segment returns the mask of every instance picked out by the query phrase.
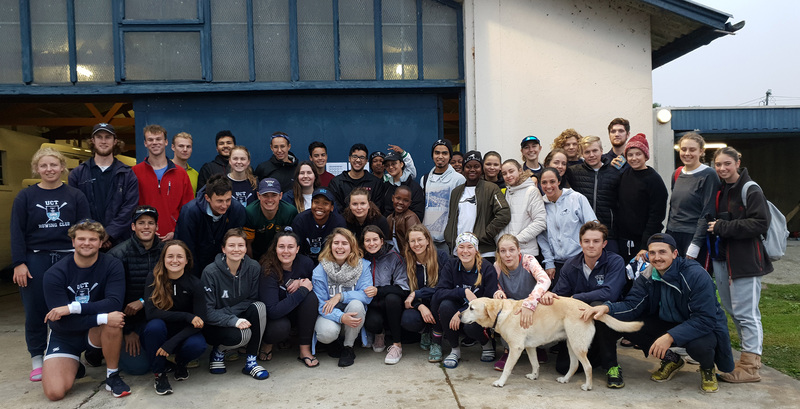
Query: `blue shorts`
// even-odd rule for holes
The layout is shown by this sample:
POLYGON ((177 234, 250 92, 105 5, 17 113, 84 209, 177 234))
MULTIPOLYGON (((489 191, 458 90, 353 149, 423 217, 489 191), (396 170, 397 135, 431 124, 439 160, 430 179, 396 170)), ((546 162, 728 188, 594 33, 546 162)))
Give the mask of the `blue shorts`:
POLYGON ((91 347, 98 348, 90 343, 89 336, 89 330, 82 333, 59 334, 51 330, 48 337, 47 347, 45 353, 44 360, 52 358, 71 358, 79 361, 81 353, 91 347))

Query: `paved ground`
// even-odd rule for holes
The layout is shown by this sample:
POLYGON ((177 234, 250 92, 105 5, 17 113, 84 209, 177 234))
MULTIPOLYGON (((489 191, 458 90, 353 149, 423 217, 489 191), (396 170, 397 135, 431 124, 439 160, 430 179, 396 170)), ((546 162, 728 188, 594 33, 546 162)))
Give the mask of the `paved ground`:
MULTIPOLYGON (((175 394, 167 396, 156 396, 151 376, 123 376, 134 392, 131 396, 115 400, 101 385, 104 375, 104 368, 89 368, 87 377, 79 381, 72 392, 61 402, 51 403, 43 396, 40 384, 27 381, 30 362, 24 345, 23 312, 19 297, 13 285, 6 283, 0 285, 0 353, 5 358, 0 369, 0 395, 6 408, 110 408, 119 407, 142 408, 154 407, 203 408, 268 406, 274 408, 314 407, 321 408, 360 407, 413 408, 539 408, 613 407, 660 408, 666 407, 695 408, 796 408, 800 399, 800 382, 769 368, 762 369, 762 383, 737 385, 723 384, 717 394, 700 393, 697 366, 686 365, 677 376, 667 383, 655 383, 649 380, 649 372, 658 367, 655 359, 645 359, 639 350, 620 348, 620 362, 624 371, 626 387, 620 390, 606 389, 604 374, 594 373, 594 390, 582 392, 583 374, 578 374, 567 384, 557 384, 553 363, 542 365, 539 380, 529 381, 523 375, 530 371, 529 363, 520 361, 503 389, 490 386, 500 373, 478 359, 481 351, 476 347, 464 349, 464 359, 458 368, 447 370, 426 362, 426 354, 415 345, 407 345, 401 362, 394 366, 383 365, 384 354, 359 348, 355 366, 343 369, 337 367, 334 359, 320 353, 321 367, 309 370, 295 360, 296 349, 276 351, 274 360, 266 365, 272 376, 266 381, 256 381, 240 373, 241 361, 228 364, 229 374, 213 376, 207 372, 207 355, 201 362, 201 367, 191 370, 191 379, 181 382, 172 381, 175 394)), ((800 283, 800 242, 794 241, 790 243, 790 254, 776 265, 776 272, 767 276, 766 283, 800 283)))

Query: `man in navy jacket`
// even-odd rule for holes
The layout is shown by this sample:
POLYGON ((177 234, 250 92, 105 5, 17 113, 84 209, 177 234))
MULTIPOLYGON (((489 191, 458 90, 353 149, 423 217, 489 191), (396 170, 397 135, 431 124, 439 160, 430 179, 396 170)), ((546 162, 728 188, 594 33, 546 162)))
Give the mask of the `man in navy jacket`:
POLYGON ((199 191, 196 199, 188 203, 182 208, 176 225, 175 238, 184 241, 192 253, 194 260, 193 274, 199 278, 203 270, 207 265, 213 263, 216 255, 221 252, 223 235, 230 229, 244 226, 246 219, 245 208, 237 201, 232 201, 232 185, 226 175, 218 174, 210 177, 206 185, 199 191))
POLYGON ((100 123, 94 126, 90 141, 93 157, 76 167, 70 174, 68 180, 69 185, 82 191, 89 201, 91 217, 105 226, 107 238, 101 247, 104 249, 109 249, 129 237, 129 226, 131 222, 131 216, 139 200, 138 180, 130 167, 113 157, 120 153, 120 146, 113 126, 106 123, 100 123))
POLYGON ((626 334, 626 338, 643 349, 645 356, 652 355, 662 360, 660 368, 651 374, 651 380, 658 382, 669 381, 684 365, 683 359, 669 348, 673 346, 685 347, 688 354, 700 363, 701 389, 705 392, 717 392, 718 386, 714 365, 722 372, 730 372, 734 368, 726 317, 717 299, 714 284, 710 276, 697 262, 679 257, 674 238, 667 234, 655 233, 648 241, 648 255, 651 265, 642 272, 625 298, 618 302, 608 302, 585 310, 581 315, 584 320, 595 319, 607 313, 623 321, 641 320, 645 323, 640 331, 626 334))
MULTIPOLYGON (((589 221, 581 227, 579 237, 582 251, 566 261, 552 290, 542 296, 540 302, 545 305, 550 305, 555 297, 571 297, 585 302, 591 305, 596 305, 609 301, 619 301, 626 283, 625 261, 618 255, 605 250, 608 240, 608 230, 606 226, 597 221, 589 221)), ((617 359, 616 342, 620 335, 601 322, 595 322, 596 333, 589 352, 590 360, 607 370, 607 387, 612 388, 623 388, 624 383, 617 359)), ((556 364, 556 370, 566 374, 570 360, 566 349, 561 347, 556 364)))
POLYGON ((53 401, 62 399, 72 387, 75 379, 85 375, 85 369, 80 362, 80 354, 89 347, 101 348, 107 365, 106 387, 116 398, 130 394, 130 389, 120 377, 118 366, 121 348, 124 317, 122 312, 125 284, 124 270, 120 261, 98 250, 106 238, 105 228, 97 221, 84 221, 72 226, 68 232, 75 250, 72 257, 65 257, 46 271, 43 282, 44 296, 49 311, 45 318, 51 329, 44 361, 42 383, 45 396, 53 401))

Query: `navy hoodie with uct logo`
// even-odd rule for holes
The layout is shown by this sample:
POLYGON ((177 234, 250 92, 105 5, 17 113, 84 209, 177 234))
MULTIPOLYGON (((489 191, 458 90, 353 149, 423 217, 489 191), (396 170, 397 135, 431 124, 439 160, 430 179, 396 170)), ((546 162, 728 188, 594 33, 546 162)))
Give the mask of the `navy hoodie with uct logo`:
POLYGON ((78 301, 81 305, 81 312, 77 314, 70 314, 62 317, 58 320, 49 322, 51 330, 58 333, 81 333, 97 326, 97 315, 122 310, 125 291, 125 273, 121 262, 116 258, 103 253, 98 253, 98 259, 93 265, 87 268, 81 268, 77 266, 72 256, 63 258, 45 272, 43 280, 44 295, 47 308, 51 309, 68 305, 74 301, 78 301))
POLYGON ((207 320, 208 325, 224 327, 235 327, 239 314, 243 313, 252 303, 258 301, 259 279, 261 272, 261 266, 246 255, 243 259, 236 274, 232 274, 227 265, 225 254, 217 254, 213 263, 205 267, 202 274, 202 281, 205 292, 207 320))

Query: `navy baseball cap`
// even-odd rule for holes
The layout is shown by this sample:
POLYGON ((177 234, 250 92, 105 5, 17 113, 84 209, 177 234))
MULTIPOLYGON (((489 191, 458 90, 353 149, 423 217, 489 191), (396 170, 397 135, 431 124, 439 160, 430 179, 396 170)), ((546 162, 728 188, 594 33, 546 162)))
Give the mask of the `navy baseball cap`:
POLYGON ((275 193, 279 194, 282 193, 280 183, 276 179, 272 178, 264 178, 259 184, 258 194, 275 193))
POLYGON ((530 135, 522 139, 521 143, 521 147, 524 147, 527 143, 531 142, 537 144, 541 144, 539 139, 536 136, 530 135))
POLYGON ((321 187, 316 189, 315 189, 313 193, 312 194, 312 199, 320 195, 323 196, 331 202, 333 203, 334 199, 333 195, 330 191, 330 190, 326 188, 321 187))
POLYGON ((115 128, 111 125, 103 122, 104 123, 99 123, 97 124, 93 127, 91 135, 94 136, 95 133, 102 130, 108 132, 114 136, 115 138, 116 136, 115 128))

